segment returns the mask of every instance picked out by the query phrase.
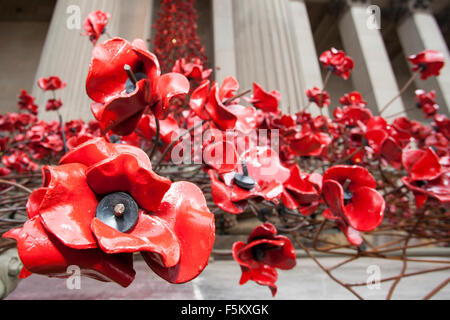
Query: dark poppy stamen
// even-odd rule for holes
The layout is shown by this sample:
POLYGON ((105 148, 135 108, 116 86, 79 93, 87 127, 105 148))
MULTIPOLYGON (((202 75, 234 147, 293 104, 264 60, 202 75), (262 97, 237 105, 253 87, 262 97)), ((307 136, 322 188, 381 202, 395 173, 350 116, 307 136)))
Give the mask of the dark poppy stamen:
POLYGON ((136 225, 138 218, 138 206, 133 198, 129 194, 122 192, 117 192, 106 195, 99 203, 96 212, 96 217, 107 225, 121 232, 126 232, 132 229, 136 225))
POLYGON ((352 192, 348 190, 348 186, 350 185, 351 181, 350 179, 346 179, 343 185, 344 195, 344 205, 346 205, 351 201, 353 197, 353 193, 352 192))
POLYGON ((259 261, 260 261, 264 258, 266 254, 265 249, 260 245, 258 245, 251 248, 251 252, 254 259, 254 260, 259 261))
POLYGON ((256 183, 254 179, 249 176, 248 171, 246 164, 246 163, 243 159, 242 164, 243 174, 237 173, 235 174, 234 179, 235 183, 240 187, 247 190, 250 190, 255 187, 256 183))
POLYGON ((134 73, 131 67, 127 64, 124 64, 124 69, 127 74, 128 78, 125 84, 125 88, 127 93, 131 93, 132 92, 136 89, 136 85, 139 80, 145 79, 147 78, 146 74, 145 74, 141 72, 134 73))

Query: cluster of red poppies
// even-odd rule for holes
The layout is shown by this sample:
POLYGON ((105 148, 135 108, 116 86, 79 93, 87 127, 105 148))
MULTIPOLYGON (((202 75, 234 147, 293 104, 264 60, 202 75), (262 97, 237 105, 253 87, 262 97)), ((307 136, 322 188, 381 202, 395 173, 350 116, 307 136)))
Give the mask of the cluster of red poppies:
POLYGON ((195 0, 160 0, 161 7, 158 13, 158 19, 153 27, 155 30, 155 37, 153 42, 154 52, 161 63, 161 69, 165 72, 169 71, 174 65, 178 68, 176 61, 183 58, 189 63, 193 63, 202 66, 206 66, 207 60, 205 50, 197 33, 197 23, 198 15, 195 6, 195 0))
MULTIPOLYGON (((139 251, 149 266, 161 277, 173 283, 185 282, 197 276, 207 264, 214 240, 214 217, 208 209, 203 192, 190 182, 172 182, 156 173, 164 161, 174 164, 174 150, 185 159, 201 165, 200 175, 209 176, 212 201, 224 212, 237 215, 250 208, 259 216, 255 204, 294 212, 303 217, 319 214, 336 223, 351 245, 359 246, 364 242, 361 233, 375 230, 387 215, 391 222, 400 215, 436 207, 446 209, 450 202, 450 148, 450 119, 438 112, 434 93, 417 92, 418 101, 425 114, 435 120, 429 126, 400 116, 389 122, 382 117, 373 115, 360 93, 352 91, 341 98, 332 118, 322 115, 314 117, 305 109, 294 115, 283 114, 279 107, 281 96, 278 91, 267 91, 254 82, 250 98, 239 92, 239 82, 228 76, 221 84, 208 80, 211 70, 204 70, 198 60, 177 60, 171 72, 162 74, 159 61, 140 38, 130 42, 120 38, 113 38, 94 45, 86 86, 87 94, 95 101, 90 108, 98 122, 69 121, 65 125, 68 146, 71 150, 59 160, 59 166, 43 166, 44 186, 32 192, 27 205, 29 220, 23 228, 11 231, 5 236, 17 239, 21 258, 27 271, 61 277, 69 264, 79 264, 86 274, 100 280, 111 280, 127 286, 134 277, 131 253, 139 251), (151 162, 158 154, 154 151, 159 149, 159 160, 153 170, 151 162), (409 192, 415 197, 415 204, 407 200, 409 192)), ((249 280, 268 286, 276 294, 277 269, 292 269, 295 265, 295 252, 289 238, 277 234, 275 226, 267 222, 251 232, 247 243, 239 242, 233 246, 233 255, 242 268, 241 285, 249 280)), ((33 137, 25 146, 33 149, 32 156, 45 154, 32 147, 35 142, 41 148, 62 151, 57 124, 38 123, 32 114, 20 113, 11 121, 2 116, 0 125, 8 130, 25 131, 33 137), (21 117, 28 117, 25 124, 21 117)), ((330 73, 348 80, 354 62, 344 52, 333 49, 321 55, 320 60, 330 73)), ((424 78, 438 74, 443 65, 443 56, 430 50, 410 58, 424 78)), ((331 104, 324 89, 315 88, 306 94, 321 108, 331 104)), ((24 92, 20 100, 20 108, 34 113, 34 99, 24 92)), ((181 14, 173 6, 173 1, 162 1, 173 14, 181 14)), ((13 159, 23 158, 11 153, 13 159)))

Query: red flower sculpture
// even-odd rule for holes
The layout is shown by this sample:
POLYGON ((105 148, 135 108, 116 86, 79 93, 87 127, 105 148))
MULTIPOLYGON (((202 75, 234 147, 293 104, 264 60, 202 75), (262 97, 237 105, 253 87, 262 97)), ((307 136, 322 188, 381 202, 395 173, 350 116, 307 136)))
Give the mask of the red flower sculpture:
POLYGON ((430 197, 436 199, 445 206, 448 206, 450 202, 450 171, 443 169, 441 165, 438 157, 431 148, 424 150, 404 150, 402 158, 403 166, 408 173, 408 177, 403 177, 402 180, 407 187, 413 191, 415 198, 417 207, 421 207, 430 197))
POLYGON ((436 100, 435 92, 436 91, 432 90, 428 93, 421 89, 419 89, 415 91, 415 95, 418 106, 423 112, 426 118, 428 118, 432 117, 436 114, 439 109, 439 105, 437 105, 436 100))
POLYGON ((63 105, 61 100, 59 99, 49 99, 46 104, 46 108, 45 106, 46 111, 55 111, 57 110, 63 105))
POLYGON ((322 212, 325 218, 335 220, 338 226, 344 233, 351 244, 357 246, 361 245, 362 241, 358 231, 369 231, 373 230, 379 226, 383 219, 385 204, 384 198, 376 191, 376 182, 367 169, 357 166, 348 166, 338 165, 328 169, 323 176, 323 182, 322 191, 323 199, 330 208, 322 212))
MULTIPOLYGON (((269 201, 277 201, 283 191, 283 184, 289 177, 289 170, 281 164, 277 153, 269 147, 256 146, 243 153, 235 164, 228 163, 226 167, 227 173, 221 175, 221 181, 216 175, 215 170, 211 169, 208 172, 211 182, 211 192, 213 200, 217 206, 223 210, 233 214, 238 214, 243 212, 246 208, 248 199, 257 198, 262 198, 269 201), (230 167, 235 167, 234 171, 230 171, 230 167)), ((228 148, 223 148, 221 144, 221 151, 228 150, 229 154, 225 156, 218 155, 218 159, 238 159, 232 155, 236 153, 228 148)), ((223 166, 213 165, 210 161, 209 164, 215 168, 226 168, 223 166)))
POLYGON ((26 110, 33 114, 33 115, 37 115, 38 113, 38 107, 34 102, 35 98, 28 94, 29 93, 25 90, 21 90, 20 94, 18 98, 19 98, 18 104, 19 110, 26 110))
POLYGON ((37 163, 33 162, 25 152, 18 150, 13 150, 11 154, 7 155, 3 155, 1 160, 4 166, 9 169, 16 171, 18 173, 25 173, 33 171, 36 171, 39 167, 37 163))
POLYGON ((408 60, 416 66, 411 69, 415 72, 420 71, 422 80, 425 80, 432 76, 440 76, 440 71, 444 66, 444 58, 443 54, 437 51, 433 50, 426 50, 417 54, 409 56, 408 60))
POLYGON ((145 43, 141 39, 136 39, 132 43, 120 38, 113 38, 95 46, 92 53, 92 57, 86 82, 86 89, 88 94, 95 102, 91 107, 92 112, 105 132, 110 130, 119 135, 128 135, 132 133, 145 110, 148 106, 159 119, 166 117, 165 113, 172 99, 176 97, 180 97, 189 92, 189 82, 183 75, 176 73, 168 73, 160 76, 159 62, 156 57, 146 49, 145 43))
POLYGON ((140 252, 147 264, 162 278, 173 283, 182 283, 195 278, 207 264, 214 240, 214 217, 209 211, 203 194, 198 187, 188 182, 178 182, 171 184, 170 180, 159 176, 152 171, 150 160, 142 150, 128 145, 107 143, 103 138, 96 138, 80 145, 67 153, 56 167, 43 166, 43 187, 34 190, 27 203, 28 220, 23 227, 9 231, 3 236, 17 240, 19 255, 26 269, 31 272, 52 276, 66 277, 66 266, 73 264, 78 265, 86 275, 96 279, 114 281, 125 287, 132 282, 135 273, 132 264, 132 252, 140 252))
POLYGON ((52 91, 62 89, 66 87, 66 83, 61 81, 60 77, 55 76, 51 76, 47 78, 40 78, 38 81, 38 85, 43 91, 47 91, 51 90, 52 91))
POLYGON ((87 17, 83 23, 83 28, 87 32, 81 35, 88 35, 91 42, 95 45, 101 35, 105 32, 108 21, 111 14, 98 10, 89 13, 87 17))
POLYGON ((228 99, 233 97, 234 93, 239 87, 237 80, 230 76, 224 79, 224 81, 219 89, 217 82, 214 82, 209 90, 210 84, 209 80, 203 81, 193 92, 190 99, 189 105, 192 111, 194 111, 197 116, 204 120, 212 120, 217 127, 222 130, 234 129, 238 119, 237 115, 224 105, 223 102, 228 99))
POLYGON ((253 96, 249 99, 246 100, 253 104, 257 108, 267 112, 278 113, 278 108, 279 102, 281 98, 281 93, 275 90, 270 92, 263 90, 260 85, 255 82, 253 84, 253 96))
POLYGON ((323 52, 319 59, 322 63, 325 68, 332 70, 334 74, 341 77, 345 80, 349 79, 350 73, 354 67, 354 62, 350 57, 345 55, 344 51, 338 50, 333 48, 324 52, 323 52))
POLYGON ((340 104, 344 106, 353 106, 364 107, 367 105, 367 101, 363 100, 362 95, 358 91, 354 91, 345 95, 339 99, 340 104))
POLYGON ((295 165, 290 168, 290 178, 284 182, 284 189, 282 196, 282 200, 285 206, 289 209, 296 209, 305 216, 310 215, 316 211, 318 207, 322 188, 322 175, 315 173, 311 174, 301 173, 299 165, 295 165))
POLYGON ((312 89, 308 89, 306 90, 306 94, 310 102, 314 102, 315 104, 321 108, 326 107, 328 107, 330 103, 330 98, 328 93, 329 92, 320 90, 317 86, 312 89))
POLYGON ((257 227, 253 230, 248 238, 247 243, 240 241, 234 243, 232 249, 233 257, 239 264, 242 271, 242 275, 239 283, 242 285, 251 280, 261 285, 264 285, 269 287, 273 296, 275 296, 277 291, 277 287, 275 283, 277 281, 278 275, 276 268, 283 270, 288 270, 294 268, 296 264, 296 257, 295 250, 290 239, 282 235, 278 235, 275 226, 270 223, 266 223, 257 227))
POLYGON ((192 59, 192 62, 187 63, 185 58, 179 58, 175 63, 171 71, 183 74, 186 77, 191 80, 202 81, 208 79, 212 72, 212 69, 204 69, 201 59, 197 58, 192 59))

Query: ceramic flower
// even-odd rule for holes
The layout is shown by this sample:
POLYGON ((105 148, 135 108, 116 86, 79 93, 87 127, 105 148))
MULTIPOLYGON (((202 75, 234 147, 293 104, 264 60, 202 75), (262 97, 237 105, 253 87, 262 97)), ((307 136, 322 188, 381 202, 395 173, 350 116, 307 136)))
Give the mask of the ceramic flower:
POLYGON ((83 273, 96 279, 114 281, 126 287, 132 282, 135 273, 132 266, 132 253, 139 252, 151 269, 164 279, 172 283, 182 283, 195 278, 207 264, 214 240, 214 217, 208 210, 205 199, 199 188, 188 182, 171 183, 168 179, 159 176, 153 172, 149 158, 141 149, 129 145, 108 143, 102 138, 96 138, 79 145, 62 157, 58 166, 44 166, 42 170, 43 176, 43 186, 33 191, 26 205, 29 219, 22 228, 11 230, 3 236, 17 240, 19 255, 26 269, 31 272, 52 276, 67 276, 66 269, 69 264, 79 265, 83 273))
POLYGON ((312 89, 308 89, 306 90, 306 94, 310 102, 314 102, 315 104, 321 108, 326 107, 328 107, 330 103, 330 98, 328 93, 329 92, 320 90, 317 86, 312 89))
POLYGON ((90 12, 86 18, 83 23, 83 27, 86 32, 87 33, 81 34, 89 36, 89 40, 95 45, 101 35, 105 32, 106 26, 110 18, 110 14, 99 10, 90 12))
POLYGON ((166 116, 166 112, 172 99, 176 97, 180 97, 189 92, 189 82, 183 75, 176 73, 169 73, 161 75, 159 63, 155 55, 148 51, 144 42, 140 39, 136 39, 132 43, 120 38, 113 38, 95 46, 93 50, 86 83, 87 94, 94 100, 91 110, 105 132, 110 130, 119 135, 130 135, 136 127, 143 113, 149 108, 160 120, 166 116))
POLYGON ((38 81, 38 85, 43 91, 47 91, 51 90, 52 91, 62 89, 66 87, 66 83, 62 81, 59 77, 55 76, 51 76, 47 78, 40 78, 38 81))
POLYGON ((422 80, 425 80, 432 76, 440 76, 440 71, 444 66, 444 55, 440 52, 433 50, 426 50, 417 54, 409 56, 408 59, 411 63, 415 65, 412 70, 415 72, 420 71, 422 80))
POLYGON ((318 207, 320 199, 322 186, 322 175, 315 173, 309 174, 301 172, 299 165, 295 165, 290 168, 290 178, 283 183, 284 189, 282 196, 283 204, 289 209, 298 209, 299 212, 305 216, 310 215, 316 211, 318 207))
MULTIPOLYGON (((208 170, 211 182, 211 192, 213 200, 217 206, 223 210, 233 214, 238 214, 243 212, 247 205, 247 200, 255 198, 264 199, 270 201, 278 201, 283 191, 283 184, 289 177, 289 170, 282 165, 277 153, 267 146, 256 146, 249 149, 239 156, 235 164, 228 163, 226 173, 217 176, 216 170, 212 169, 208 170), (229 170, 234 167, 233 171, 229 170)), ((233 159, 233 150, 226 157, 233 159)), ((220 150, 230 150, 227 147, 220 150)))
POLYGON ((296 264, 296 257, 295 250, 290 239, 282 235, 278 235, 275 226, 270 223, 265 223, 255 228, 248 237, 247 243, 240 241, 234 243, 232 249, 233 257, 240 265, 242 272, 241 278, 239 283, 242 285, 251 280, 261 285, 268 286, 275 297, 277 291, 277 287, 275 283, 278 277, 277 269, 286 270, 294 268, 296 264))
POLYGON ((190 62, 186 62, 186 58, 179 58, 175 63, 171 71, 183 74, 186 77, 191 80, 202 81, 208 79, 212 72, 212 69, 204 69, 203 65, 200 58, 195 58, 190 62))
POLYGON ((435 92, 436 91, 432 90, 428 93, 421 89, 419 89, 415 91, 415 97, 418 104, 418 107, 421 109, 427 119, 428 118, 433 117, 437 112, 439 109, 439 105, 437 105, 436 100, 435 92))
POLYGON ((38 111, 38 107, 34 102, 35 98, 30 95, 26 90, 21 90, 18 101, 18 104, 19 110, 25 110, 29 111, 32 115, 37 115, 38 111))
POLYGON ((281 93, 275 90, 269 92, 264 90, 258 83, 254 82, 253 85, 253 95, 248 101, 253 104, 257 108, 262 110, 265 112, 277 113, 278 111, 279 102, 281 98, 281 93))
POLYGON ((403 165, 409 176, 401 178, 403 182, 414 194, 417 207, 421 207, 429 198, 436 199, 442 204, 446 206, 450 205, 450 172, 442 167, 439 158, 431 148, 427 148, 426 150, 417 149, 417 150, 408 149, 403 152, 402 159, 403 165))
POLYGON ((362 241, 359 231, 372 231, 380 225, 383 219, 385 204, 384 198, 376 191, 376 182, 368 170, 359 166, 350 166, 338 165, 330 168, 324 173, 323 178, 322 195, 325 202, 329 208, 323 212, 324 218, 335 220, 339 228, 343 231, 349 242, 353 245, 357 246, 361 245, 362 241))
POLYGON ((364 107, 367 105, 367 101, 363 100, 362 94, 357 91, 353 91, 353 92, 346 94, 339 99, 340 104, 344 106, 357 106, 364 107))
POLYGON ((345 80, 349 79, 350 73, 354 67, 354 63, 352 59, 348 56, 346 56, 344 51, 333 48, 322 53, 319 59, 325 68, 332 70, 334 74, 341 77, 345 80))

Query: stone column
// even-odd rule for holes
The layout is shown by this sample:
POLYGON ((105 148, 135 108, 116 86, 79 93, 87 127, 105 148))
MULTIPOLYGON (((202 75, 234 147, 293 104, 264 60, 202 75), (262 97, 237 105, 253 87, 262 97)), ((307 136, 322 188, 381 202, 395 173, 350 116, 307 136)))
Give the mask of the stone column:
MULTIPOLYGON (((66 88, 56 91, 57 98, 62 98, 63 105, 60 110, 64 120, 76 119, 93 120, 90 110, 91 99, 87 96, 85 89, 85 82, 91 57, 92 45, 87 36, 81 36, 80 33, 84 33, 84 29, 68 29, 66 20, 74 13, 66 10, 72 5, 77 5, 80 9, 81 25, 88 13, 95 10, 100 10, 110 13, 111 17, 107 27, 108 34, 125 38, 130 41, 136 38, 147 38, 150 31, 149 17, 151 17, 152 1, 146 0, 133 0, 132 2, 124 0, 58 0, 56 4, 41 56, 34 83, 32 94, 37 97, 36 101, 40 107, 39 118, 47 120, 57 120, 56 112, 45 112, 45 103, 52 95, 48 92, 43 92, 37 85, 37 78, 54 75, 58 76, 67 83, 66 88)), ((107 40, 107 35, 102 35, 99 41, 107 40)))
POLYGON ((237 77, 236 70, 236 62, 234 40, 232 0, 212 0, 212 6, 214 41, 214 58, 215 66, 214 70, 215 74, 215 79, 219 84, 228 76, 232 76, 237 77))
MULTIPOLYGON (((346 53, 354 59, 355 67, 351 75, 352 81, 356 90, 358 90, 368 102, 368 107, 376 114, 392 98, 399 93, 399 89, 380 31, 376 29, 371 29, 367 27, 367 21, 369 16, 366 11, 369 4, 368 2, 347 1, 348 5, 339 20, 339 29, 346 53)), ((398 98, 383 115, 386 116, 405 110, 402 100, 398 98)))
POLYGON ((258 82, 266 90, 277 90, 281 92, 281 111, 293 114, 306 105, 305 90, 310 85, 321 86, 320 73, 317 62, 311 62, 318 59, 315 51, 305 5, 303 1, 277 0, 233 0, 233 19, 237 76, 242 88, 251 88, 254 81, 258 82), (309 79, 310 74, 314 75, 309 79))
POLYGON ((440 112, 449 115, 450 111, 450 54, 444 38, 441 32, 438 24, 428 6, 416 6, 416 1, 411 1, 409 6, 410 10, 400 22, 397 29, 399 38, 406 58, 410 55, 415 54, 427 49, 436 50, 444 54, 445 60, 445 65, 439 77, 432 77, 424 81, 419 78, 416 81, 416 86, 427 91, 434 90, 436 91, 437 102, 440 106, 440 112))
MULTIPOLYGON (((320 68, 321 68, 318 55, 316 49, 307 10, 306 5, 304 0, 290 0, 288 9, 291 13, 295 31, 294 36, 294 42, 297 46, 298 58, 299 67, 301 71, 300 74, 300 79, 303 89, 310 89, 316 86, 322 89, 323 85, 320 68)), ((302 94, 303 101, 303 105, 307 105, 308 103, 306 95, 302 94)), ((311 107, 311 111, 317 110, 311 107)), ((329 113, 327 108, 323 110, 329 113)))

